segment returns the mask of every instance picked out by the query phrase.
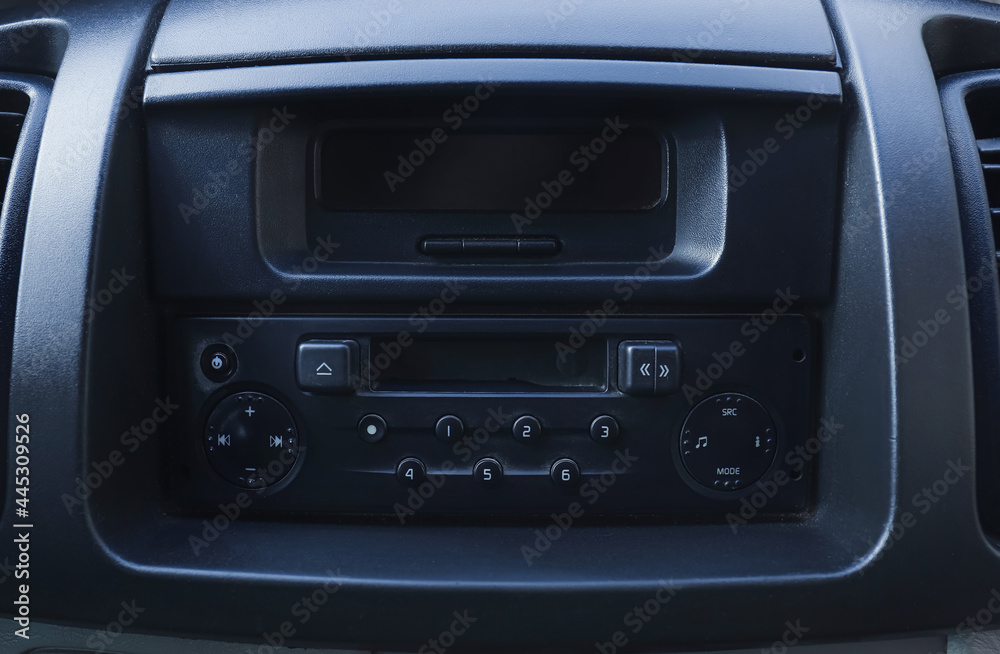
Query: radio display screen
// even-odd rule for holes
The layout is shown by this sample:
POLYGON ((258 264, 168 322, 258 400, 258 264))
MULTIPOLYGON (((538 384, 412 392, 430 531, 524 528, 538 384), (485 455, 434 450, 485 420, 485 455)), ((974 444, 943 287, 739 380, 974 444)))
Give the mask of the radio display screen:
POLYGON ((423 129, 331 130, 319 139, 315 154, 315 182, 317 198, 326 209, 338 212, 532 212, 532 208, 559 213, 640 211, 655 208, 667 196, 666 140, 655 131, 610 118, 591 129, 571 132, 454 132, 442 127, 423 129))
POLYGON ((606 389, 608 359, 606 339, 592 338, 576 349, 566 346, 562 335, 549 338, 537 337, 522 339, 415 339, 408 346, 400 345, 396 335, 371 338, 368 366, 372 391, 457 392, 523 393, 540 392, 601 392, 606 389))

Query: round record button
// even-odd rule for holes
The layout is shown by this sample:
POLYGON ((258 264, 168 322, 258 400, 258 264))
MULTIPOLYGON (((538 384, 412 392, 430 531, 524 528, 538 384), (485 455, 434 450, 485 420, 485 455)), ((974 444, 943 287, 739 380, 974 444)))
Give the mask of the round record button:
POLYGON ((361 439, 373 443, 380 440, 384 437, 387 430, 387 426, 385 420, 380 416, 376 414, 369 414, 362 418, 358 425, 358 432, 361 439))

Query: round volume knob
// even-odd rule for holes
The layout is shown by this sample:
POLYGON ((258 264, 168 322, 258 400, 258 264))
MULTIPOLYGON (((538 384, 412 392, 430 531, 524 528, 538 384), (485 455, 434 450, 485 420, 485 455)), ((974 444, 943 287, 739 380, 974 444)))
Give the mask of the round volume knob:
POLYGON ((285 406, 276 399, 260 393, 245 392, 228 396, 219 402, 209 415, 205 429, 204 442, 207 457, 214 470, 228 482, 241 487, 258 489, 272 486, 287 475, 297 460, 300 449, 299 439, 293 418, 285 406))
POLYGON ((747 487, 760 479, 770 467, 775 457, 775 430, 773 421, 762 405, 749 396, 735 393, 714 395, 702 401, 688 415, 680 434, 680 456, 690 476, 701 485, 714 490, 733 491, 747 487))

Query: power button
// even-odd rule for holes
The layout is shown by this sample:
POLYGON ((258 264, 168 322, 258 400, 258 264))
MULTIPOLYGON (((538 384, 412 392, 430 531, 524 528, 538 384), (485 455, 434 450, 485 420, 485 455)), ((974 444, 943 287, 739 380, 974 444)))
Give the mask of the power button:
POLYGON ((221 382, 227 380, 236 371, 237 361, 235 353, 229 346, 222 344, 213 344, 204 349, 200 358, 200 365, 203 375, 213 382, 221 382))

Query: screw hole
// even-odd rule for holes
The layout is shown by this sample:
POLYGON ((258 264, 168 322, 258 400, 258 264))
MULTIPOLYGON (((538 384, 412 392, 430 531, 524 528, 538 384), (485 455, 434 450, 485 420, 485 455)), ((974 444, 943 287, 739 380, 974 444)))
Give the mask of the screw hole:
POLYGON ((796 470, 793 470, 790 476, 793 481, 800 481, 803 477, 803 470, 800 468, 796 470))
POLYGON ((792 354, 792 357, 795 362, 801 362, 805 360, 806 356, 805 351, 799 348, 794 350, 792 354))

